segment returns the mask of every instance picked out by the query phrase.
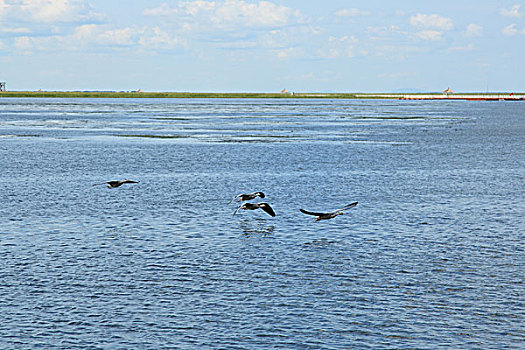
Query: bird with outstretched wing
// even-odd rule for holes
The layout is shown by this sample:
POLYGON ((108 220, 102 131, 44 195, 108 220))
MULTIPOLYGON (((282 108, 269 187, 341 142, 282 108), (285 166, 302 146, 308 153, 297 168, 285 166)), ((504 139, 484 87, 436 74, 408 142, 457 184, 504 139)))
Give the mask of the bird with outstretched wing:
POLYGON ((261 209, 270 215, 270 216, 275 217, 276 215, 274 211, 271 206, 267 203, 244 203, 238 208, 234 211, 233 215, 234 215, 240 210, 252 210, 261 209))
POLYGON ((108 181, 101 183, 94 184, 93 186, 102 185, 107 184, 107 187, 110 188, 116 188, 124 184, 129 183, 138 183, 138 181, 134 181, 127 179, 125 180, 116 180, 108 181))
POLYGON ((251 200, 257 197, 264 198, 265 198, 265 196, 263 192, 257 191, 259 192, 255 192, 247 194, 239 194, 232 199, 229 203, 231 203, 234 201, 241 202, 251 200))
POLYGON ((305 214, 310 215, 316 216, 316 217, 315 221, 326 220, 334 218, 339 215, 342 215, 344 210, 346 210, 355 207, 358 203, 359 202, 354 202, 347 205, 342 208, 329 212, 313 212, 302 209, 300 209, 301 212, 305 214))

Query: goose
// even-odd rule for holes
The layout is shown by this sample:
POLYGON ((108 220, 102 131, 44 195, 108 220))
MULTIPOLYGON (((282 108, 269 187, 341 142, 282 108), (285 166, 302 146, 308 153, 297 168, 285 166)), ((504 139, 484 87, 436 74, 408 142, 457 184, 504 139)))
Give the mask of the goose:
POLYGON ((347 205, 340 209, 335 210, 331 212, 321 213, 323 212, 312 212, 302 209, 300 209, 301 212, 305 214, 310 215, 316 216, 316 217, 315 221, 326 220, 334 218, 339 215, 342 215, 344 210, 346 210, 355 207, 358 203, 359 202, 354 202, 347 205))
POLYGON ((123 180, 118 180, 108 181, 101 183, 95 184, 92 186, 107 184, 107 187, 110 188, 116 188, 124 184, 129 183, 138 183, 138 181, 134 181, 127 179, 123 180))
POLYGON ((276 215, 274 211, 268 203, 244 203, 238 208, 234 211, 233 215, 234 215, 240 210, 252 210, 261 209, 263 210, 270 215, 270 216, 275 217, 276 215))
POLYGON ((264 198, 265 196, 263 192, 253 192, 255 193, 245 194, 239 194, 232 199, 229 203, 231 203, 236 200, 238 202, 246 201, 251 200, 257 197, 264 198))

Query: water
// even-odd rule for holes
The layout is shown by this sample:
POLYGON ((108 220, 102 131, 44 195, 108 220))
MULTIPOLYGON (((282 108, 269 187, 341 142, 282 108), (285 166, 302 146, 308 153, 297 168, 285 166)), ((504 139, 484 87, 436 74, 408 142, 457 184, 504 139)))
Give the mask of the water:
POLYGON ((524 215, 525 139, 524 104, 513 102, 348 100, 4 99, 0 99, 0 317, 0 349, 42 348, 63 349, 202 349, 485 348, 525 348, 524 263, 524 215), (232 217, 235 206, 227 202, 237 194, 261 190, 278 215, 274 219, 262 211, 241 211, 232 217), (317 222, 297 209, 329 211, 358 200, 359 206, 332 220, 317 222), (126 177, 141 182, 112 189, 92 184, 126 177))

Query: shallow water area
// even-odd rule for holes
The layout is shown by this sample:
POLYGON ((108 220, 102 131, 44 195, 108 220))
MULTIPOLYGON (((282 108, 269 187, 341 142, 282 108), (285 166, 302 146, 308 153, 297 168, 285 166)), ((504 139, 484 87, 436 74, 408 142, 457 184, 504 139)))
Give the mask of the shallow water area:
POLYGON ((41 348, 66 349, 85 348, 229 348, 336 349, 357 348, 524 348, 523 304, 525 138, 524 105, 518 102, 355 100, 189 99, 33 99, 1 98, 0 103, 0 249, 2 260, 0 271, 0 347, 4 349, 41 348), (234 212, 236 204, 227 204, 237 193, 263 191, 277 215, 274 219, 261 210, 234 212), (298 210, 332 211, 354 201, 360 204, 334 219, 318 222, 298 210), (127 178, 141 182, 111 189, 96 183, 127 178))

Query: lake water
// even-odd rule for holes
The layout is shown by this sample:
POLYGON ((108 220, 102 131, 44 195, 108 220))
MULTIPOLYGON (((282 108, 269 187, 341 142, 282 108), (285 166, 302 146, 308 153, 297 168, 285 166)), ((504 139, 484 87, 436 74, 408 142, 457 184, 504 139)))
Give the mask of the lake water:
POLYGON ((516 102, 349 100, 147 99, 1 99, 0 107, 0 349, 245 349, 474 348, 493 349, 525 347, 525 219, 525 104, 516 102), (274 219, 261 210, 233 212, 237 206, 228 203, 237 193, 263 191, 277 215, 274 219), (360 204, 334 219, 318 222, 298 210, 331 211, 354 201, 360 204), (92 184, 127 178, 141 182, 112 189, 92 184))

